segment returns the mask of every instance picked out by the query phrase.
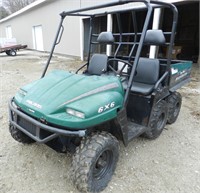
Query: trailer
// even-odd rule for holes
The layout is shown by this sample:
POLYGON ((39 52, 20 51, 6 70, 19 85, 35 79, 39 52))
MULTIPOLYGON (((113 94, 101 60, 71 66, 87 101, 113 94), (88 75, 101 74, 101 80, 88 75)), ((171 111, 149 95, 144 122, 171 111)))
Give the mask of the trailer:
POLYGON ((0 47, 0 53, 4 53, 4 52, 9 56, 16 56, 17 54, 17 52, 18 50, 27 48, 27 45, 23 45, 19 44, 18 45, 14 45, 10 46, 0 47))

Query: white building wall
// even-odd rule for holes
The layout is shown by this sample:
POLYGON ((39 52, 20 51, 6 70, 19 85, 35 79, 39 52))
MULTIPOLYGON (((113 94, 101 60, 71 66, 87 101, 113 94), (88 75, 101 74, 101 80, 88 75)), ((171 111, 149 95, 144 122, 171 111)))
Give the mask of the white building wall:
MULTIPOLYGON (((113 0, 97 0, 93 1, 89 0, 61 0, 51 1, 47 0, 37 6, 9 19, 0 21, 0 37, 6 37, 6 27, 10 26, 12 30, 12 36, 17 39, 18 43, 28 45, 28 48, 34 49, 33 32, 33 26, 42 26, 43 34, 43 41, 44 51, 50 51, 57 31, 57 28, 59 24, 60 18, 59 14, 63 11, 67 11, 80 8, 99 4, 106 3, 113 0)), ((81 26, 79 17, 70 17, 70 19, 66 19, 64 23, 65 25, 65 31, 63 35, 61 43, 57 46, 55 52, 65 54, 76 56, 81 56, 80 51, 80 45, 81 47, 80 40, 80 26, 81 26)))
MULTIPOLYGON (((32 32, 33 27, 41 25, 43 30, 43 34, 44 50, 46 51, 50 51, 52 46, 57 29, 60 19, 59 14, 64 10, 69 10, 79 8, 80 4, 79 1, 55 0, 57 1, 52 1, 42 4, 38 7, 27 11, 19 15, 0 23, 0 32, 1 36, 6 37, 6 26, 10 26, 12 30, 12 36, 15 37, 20 44, 27 44, 30 49, 34 49, 33 40, 33 36, 32 32)), ((79 44, 80 40, 80 33, 79 35, 80 27, 79 22, 80 22, 79 18, 72 18, 67 22, 67 26, 65 26, 65 33, 62 40, 61 44, 57 47, 56 52, 70 55, 79 56, 80 54, 80 48, 79 44)))

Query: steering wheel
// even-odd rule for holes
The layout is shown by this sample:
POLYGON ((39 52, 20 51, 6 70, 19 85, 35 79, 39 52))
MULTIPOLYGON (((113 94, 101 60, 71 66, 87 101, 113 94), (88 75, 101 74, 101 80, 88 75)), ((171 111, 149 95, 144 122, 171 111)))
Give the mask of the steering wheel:
MULTIPOLYGON (((132 67, 132 65, 127 61, 120 59, 116 58, 112 58, 108 60, 108 68, 112 70, 115 74, 115 75, 120 76, 122 75, 124 68, 128 65, 130 67, 132 67), (115 70, 113 66, 111 66, 115 63, 110 63, 111 61, 115 61, 124 63, 124 64, 120 70, 119 71, 115 70)), ((127 75, 126 73, 125 75, 127 75)))

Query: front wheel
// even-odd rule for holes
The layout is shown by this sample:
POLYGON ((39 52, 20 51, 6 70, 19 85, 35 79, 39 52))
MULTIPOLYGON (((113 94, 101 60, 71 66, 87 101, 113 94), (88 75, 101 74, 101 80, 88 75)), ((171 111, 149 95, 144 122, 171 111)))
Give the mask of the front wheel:
POLYGON ((8 51, 5 51, 8 56, 10 56, 10 50, 6 50, 8 51))
POLYGON ((73 158, 72 165, 72 173, 73 181, 75 185, 80 192, 99 192, 103 190, 107 185, 109 181, 110 181, 116 167, 119 155, 119 151, 118 142, 116 138, 109 133, 105 132, 99 132, 101 133, 96 133, 82 140, 80 146, 77 147, 76 152, 73 158))
POLYGON ((160 136, 166 124, 167 120, 167 110, 168 112, 167 106, 167 102, 163 100, 161 101, 160 101, 153 107, 149 123, 149 129, 142 135, 146 138, 151 139, 155 139, 160 136))
POLYGON ((21 143, 28 144, 34 143, 35 141, 21 131, 11 124, 9 126, 9 130, 12 137, 17 141, 21 143))

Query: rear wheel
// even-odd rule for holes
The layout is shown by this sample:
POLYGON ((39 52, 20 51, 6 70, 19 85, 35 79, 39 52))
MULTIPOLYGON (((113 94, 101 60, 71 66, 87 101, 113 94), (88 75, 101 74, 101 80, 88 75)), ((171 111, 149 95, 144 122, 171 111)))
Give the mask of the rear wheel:
POLYGON ((180 93, 176 92, 173 93, 169 96, 167 100, 168 102, 168 116, 167 123, 170 124, 174 123, 177 119, 179 114, 182 102, 182 98, 180 93))
POLYGON ((12 50, 14 49, 10 50, 10 51, 9 55, 12 56, 16 56, 16 50, 12 50))
POLYGON ((151 139, 157 139, 155 138, 159 137, 165 126, 167 121, 167 102, 163 100, 159 102, 153 107, 149 124, 149 129, 142 135, 146 138, 151 139))
POLYGON ((97 133, 82 140, 80 146, 76 148, 76 152, 73 158, 72 167, 73 181, 75 185, 80 192, 99 192, 105 188, 110 180, 115 170, 118 159, 119 153, 118 146, 118 142, 116 138, 109 133, 105 132, 100 132, 102 133, 97 133))
POLYGON ((28 136, 26 135, 21 131, 11 124, 9 126, 9 130, 11 134, 12 137, 17 141, 21 143, 28 144, 34 143, 35 141, 28 136))

